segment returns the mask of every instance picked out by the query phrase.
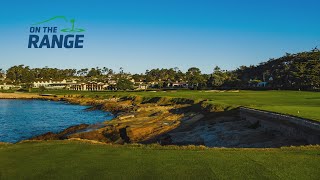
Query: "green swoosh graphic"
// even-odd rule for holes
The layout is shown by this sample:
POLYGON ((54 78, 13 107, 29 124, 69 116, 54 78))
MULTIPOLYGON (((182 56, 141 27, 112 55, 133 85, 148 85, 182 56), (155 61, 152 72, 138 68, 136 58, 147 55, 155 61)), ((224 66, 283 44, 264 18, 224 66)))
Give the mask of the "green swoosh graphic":
POLYGON ((31 25, 37 25, 45 23, 53 20, 56 19, 60 18, 66 20, 64 21, 68 22, 67 18, 64 16, 56 16, 54 17, 53 17, 47 20, 33 24, 31 25))
MULTIPOLYGON (((60 30, 63 32, 84 32, 85 30, 81 28, 76 28, 74 27, 75 19, 71 19, 70 22, 72 26, 72 28, 67 28, 60 30)), ((57 19, 63 19, 67 22, 69 22, 67 18, 64 16, 55 16, 51 18, 44 21, 33 24, 31 25, 37 25, 41 24, 57 19)))

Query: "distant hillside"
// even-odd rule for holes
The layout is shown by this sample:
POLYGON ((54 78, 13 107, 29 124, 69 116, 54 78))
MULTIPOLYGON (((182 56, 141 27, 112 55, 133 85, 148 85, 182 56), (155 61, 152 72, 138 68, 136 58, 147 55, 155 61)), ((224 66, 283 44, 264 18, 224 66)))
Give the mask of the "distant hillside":
POLYGON ((305 52, 294 54, 287 54, 281 58, 275 59, 271 59, 268 61, 260 64, 256 66, 242 66, 234 72, 240 80, 244 83, 249 81, 249 86, 253 86, 256 84, 263 82, 267 82, 266 86, 272 88, 295 89, 320 89, 320 53, 318 49, 316 49, 310 52, 305 52))
POLYGON ((178 67, 170 68, 159 68, 147 70, 144 74, 134 74, 126 73, 121 66, 118 72, 106 67, 100 68, 70 69, 62 69, 46 67, 42 68, 32 68, 23 65, 13 66, 6 71, 6 78, 0 79, 0 83, 10 83, 30 87, 34 81, 53 79, 51 80, 66 79, 76 80, 80 82, 87 82, 92 81, 101 82, 107 84, 111 81, 115 82, 118 89, 123 89, 121 83, 124 79, 131 80, 125 82, 131 86, 131 82, 135 82, 135 85, 142 85, 150 89, 165 89, 169 88, 174 89, 184 88, 195 89, 276 89, 309 90, 320 90, 320 51, 316 48, 309 52, 303 52, 295 54, 289 54, 277 59, 272 59, 255 66, 242 66, 235 70, 231 71, 222 70, 218 67, 214 67, 212 74, 203 74, 199 68, 195 67, 190 67, 186 72, 182 72, 178 67))

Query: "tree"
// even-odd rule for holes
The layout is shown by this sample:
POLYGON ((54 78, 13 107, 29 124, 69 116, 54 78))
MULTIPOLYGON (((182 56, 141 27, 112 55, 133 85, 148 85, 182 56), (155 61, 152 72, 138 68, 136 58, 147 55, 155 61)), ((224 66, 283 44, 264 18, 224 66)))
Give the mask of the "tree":
POLYGON ((0 78, 2 78, 2 77, 4 73, 4 72, 2 68, 0 68, 0 78))
POLYGON ((201 72, 199 68, 193 67, 191 69, 190 67, 186 73, 186 76, 189 84, 193 89, 197 89, 202 86, 205 82, 205 80, 202 75, 201 77, 201 72))
POLYGON ((119 78, 117 81, 117 83, 116 88, 120 90, 132 90, 134 89, 133 84, 131 81, 125 78, 119 78))
POLYGON ((212 82, 211 82, 213 87, 219 87, 223 85, 226 79, 226 73, 222 72, 220 68, 221 67, 216 66, 214 69, 214 71, 212 75, 212 82))
POLYGON ((109 75, 113 75, 114 73, 115 72, 111 69, 109 69, 107 74, 109 75))
POLYGON ((101 75, 101 71, 98 67, 96 68, 91 68, 87 75, 89 77, 96 77, 101 75))
POLYGON ((23 83, 30 83, 34 81, 35 80, 35 76, 34 71, 33 71, 28 67, 30 66, 18 65, 20 66, 16 66, 10 67, 7 71, 7 78, 11 79, 14 83, 18 84, 23 83))
POLYGON ((77 75, 80 76, 87 76, 88 70, 88 68, 84 68, 86 69, 81 69, 77 71, 77 75))
POLYGON ((105 67, 102 68, 102 73, 105 75, 107 75, 108 71, 109 73, 109 68, 105 67))

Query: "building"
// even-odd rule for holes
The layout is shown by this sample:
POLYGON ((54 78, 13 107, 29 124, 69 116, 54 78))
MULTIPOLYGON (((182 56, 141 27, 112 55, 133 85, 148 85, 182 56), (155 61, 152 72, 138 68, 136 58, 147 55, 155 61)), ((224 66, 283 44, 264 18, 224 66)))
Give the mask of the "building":
POLYGON ((256 87, 267 87, 268 82, 259 82, 256 87))
POLYGON ((159 86, 159 82, 153 81, 151 82, 149 82, 147 83, 149 87, 153 88, 157 88, 159 86))
POLYGON ((108 84, 100 82, 88 82, 86 83, 80 83, 72 84, 69 89, 69 90, 86 91, 102 91, 107 89, 108 88, 108 84))
POLYGON ((149 85, 145 83, 141 82, 142 83, 138 82, 140 83, 135 83, 134 86, 135 90, 144 90, 148 89, 149 85))
POLYGON ((117 81, 115 80, 108 80, 107 84, 108 83, 110 85, 116 85, 117 83, 117 81))
POLYGON ((19 89, 22 87, 20 86, 15 85, 11 84, 9 84, 3 83, 5 84, 0 84, 0 90, 8 90, 15 89, 19 89))
POLYGON ((62 80, 55 80, 57 81, 50 80, 46 81, 44 80, 40 80, 33 82, 33 88, 45 87, 47 89, 68 89, 72 84, 76 84, 78 82, 75 80, 68 80, 64 79, 62 80))
POLYGON ((185 82, 176 82, 178 81, 172 83, 171 82, 169 86, 173 88, 188 88, 188 84, 185 82))

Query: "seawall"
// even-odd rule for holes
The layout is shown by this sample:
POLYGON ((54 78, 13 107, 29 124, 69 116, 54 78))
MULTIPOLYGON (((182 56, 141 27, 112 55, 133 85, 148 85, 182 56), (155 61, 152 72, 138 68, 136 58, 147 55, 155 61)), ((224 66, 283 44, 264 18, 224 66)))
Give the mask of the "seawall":
POLYGON ((239 110, 240 118, 244 119, 252 123, 252 124, 259 123, 259 125, 263 127, 269 131, 276 130, 282 132, 285 136, 294 137, 298 139, 302 139, 306 140, 309 144, 320 144, 320 122, 313 121, 301 118, 275 113, 243 107, 240 107, 239 110))

